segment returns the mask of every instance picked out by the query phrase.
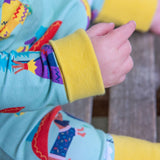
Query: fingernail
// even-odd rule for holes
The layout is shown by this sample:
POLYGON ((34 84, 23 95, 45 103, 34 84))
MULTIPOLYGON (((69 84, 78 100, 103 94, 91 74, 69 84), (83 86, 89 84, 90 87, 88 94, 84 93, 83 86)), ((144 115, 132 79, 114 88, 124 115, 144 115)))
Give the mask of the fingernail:
POLYGON ((136 26, 136 22, 133 20, 128 23, 128 24, 132 23, 133 24, 136 26))
POLYGON ((113 23, 107 23, 110 25, 116 25, 113 23))

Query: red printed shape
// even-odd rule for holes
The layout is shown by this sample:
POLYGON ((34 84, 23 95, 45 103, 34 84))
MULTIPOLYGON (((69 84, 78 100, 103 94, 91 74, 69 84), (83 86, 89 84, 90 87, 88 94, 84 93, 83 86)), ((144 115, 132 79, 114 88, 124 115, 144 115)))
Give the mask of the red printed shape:
POLYGON ((38 130, 34 136, 32 143, 32 148, 37 157, 41 159, 42 160, 48 160, 48 135, 51 124, 57 114, 61 109, 61 106, 58 106, 55 108, 50 112, 42 119, 40 124, 38 130))
POLYGON ((0 110, 0 113, 17 113, 21 111, 21 110, 25 108, 26 107, 14 107, 12 108, 8 108, 0 110))
POLYGON ((60 27, 62 23, 62 21, 57 21, 55 22, 50 26, 42 37, 28 50, 31 51, 40 51, 42 46, 47 43, 50 41, 48 40, 51 40, 54 36, 60 27))

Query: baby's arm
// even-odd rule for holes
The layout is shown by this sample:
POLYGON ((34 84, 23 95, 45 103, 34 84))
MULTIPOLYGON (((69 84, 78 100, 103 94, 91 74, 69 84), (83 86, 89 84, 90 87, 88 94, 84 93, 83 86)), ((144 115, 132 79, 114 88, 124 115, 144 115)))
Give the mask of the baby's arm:
POLYGON ((16 51, 12 51, 11 53, 1 52, 1 61, 3 61, 3 70, 0 70, 1 77, 0 82, 1 89, 0 92, 0 110, 12 107, 25 107, 24 111, 38 109, 45 106, 53 106, 68 103, 66 102, 86 97, 105 93, 104 92, 104 86, 109 87, 117 84, 123 81, 127 72, 129 72, 133 65, 132 60, 130 56, 131 48, 128 38, 131 35, 135 28, 135 22, 132 22, 117 29, 113 30, 114 26, 113 24, 101 24, 94 26, 87 31, 89 38, 84 30, 79 30, 72 34, 56 41, 50 41, 50 43, 42 47, 40 51, 32 52, 31 51, 20 53, 16 53, 16 51), (97 59, 98 59, 100 70, 98 66, 97 59))
POLYGON ((30 51, 19 53, 13 50, 9 53, 2 51, 0 53, 0 96, 0 112, 10 112, 10 107, 13 111, 21 108, 22 106, 23 111, 34 110, 39 109, 45 106, 56 105, 67 103, 67 100, 64 86, 61 72, 57 62, 53 48, 50 44, 47 44, 41 47, 40 51, 30 51))

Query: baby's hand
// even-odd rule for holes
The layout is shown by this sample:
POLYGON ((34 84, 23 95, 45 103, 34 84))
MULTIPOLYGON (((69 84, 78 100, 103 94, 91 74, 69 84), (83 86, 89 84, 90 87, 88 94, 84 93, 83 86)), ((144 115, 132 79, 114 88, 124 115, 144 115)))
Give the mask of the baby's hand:
POLYGON ((155 15, 154 16, 150 30, 154 33, 158 35, 160 35, 160 0, 158 0, 158 4, 155 15))
POLYGON ((132 50, 131 45, 128 39, 132 34, 134 31, 136 27, 136 25, 134 21, 132 21, 116 29, 114 29, 114 24, 101 23, 96 25, 95 25, 88 30, 87 33, 90 38, 98 60, 103 80, 104 84, 106 88, 116 85, 124 81, 127 73, 131 70, 133 66, 133 62, 131 57, 130 54, 132 50))

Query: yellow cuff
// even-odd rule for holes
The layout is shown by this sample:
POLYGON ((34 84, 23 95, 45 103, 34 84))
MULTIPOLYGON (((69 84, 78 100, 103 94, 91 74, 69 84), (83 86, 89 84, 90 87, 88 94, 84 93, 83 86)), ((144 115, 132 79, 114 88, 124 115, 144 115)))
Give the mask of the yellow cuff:
POLYGON ((156 10, 157 4, 157 0, 105 0, 103 7, 99 15, 96 20, 96 22, 103 22, 101 21, 109 22, 113 22, 117 25, 122 25, 130 21, 130 20, 134 20, 136 22, 137 26, 136 30, 145 31, 149 30, 154 14, 156 10))
POLYGON ((113 137, 115 148, 115 160, 160 160, 160 144, 158 143, 152 143, 147 141, 134 138, 121 136, 112 135, 113 137))
POLYGON ((60 67, 63 74, 64 78, 65 85, 69 100, 71 102, 75 100, 95 95, 103 94, 104 92, 103 80, 102 79, 101 74, 94 50, 91 43, 89 38, 84 30, 80 29, 74 33, 62 39, 55 41, 50 41, 50 42, 53 47, 60 67))

